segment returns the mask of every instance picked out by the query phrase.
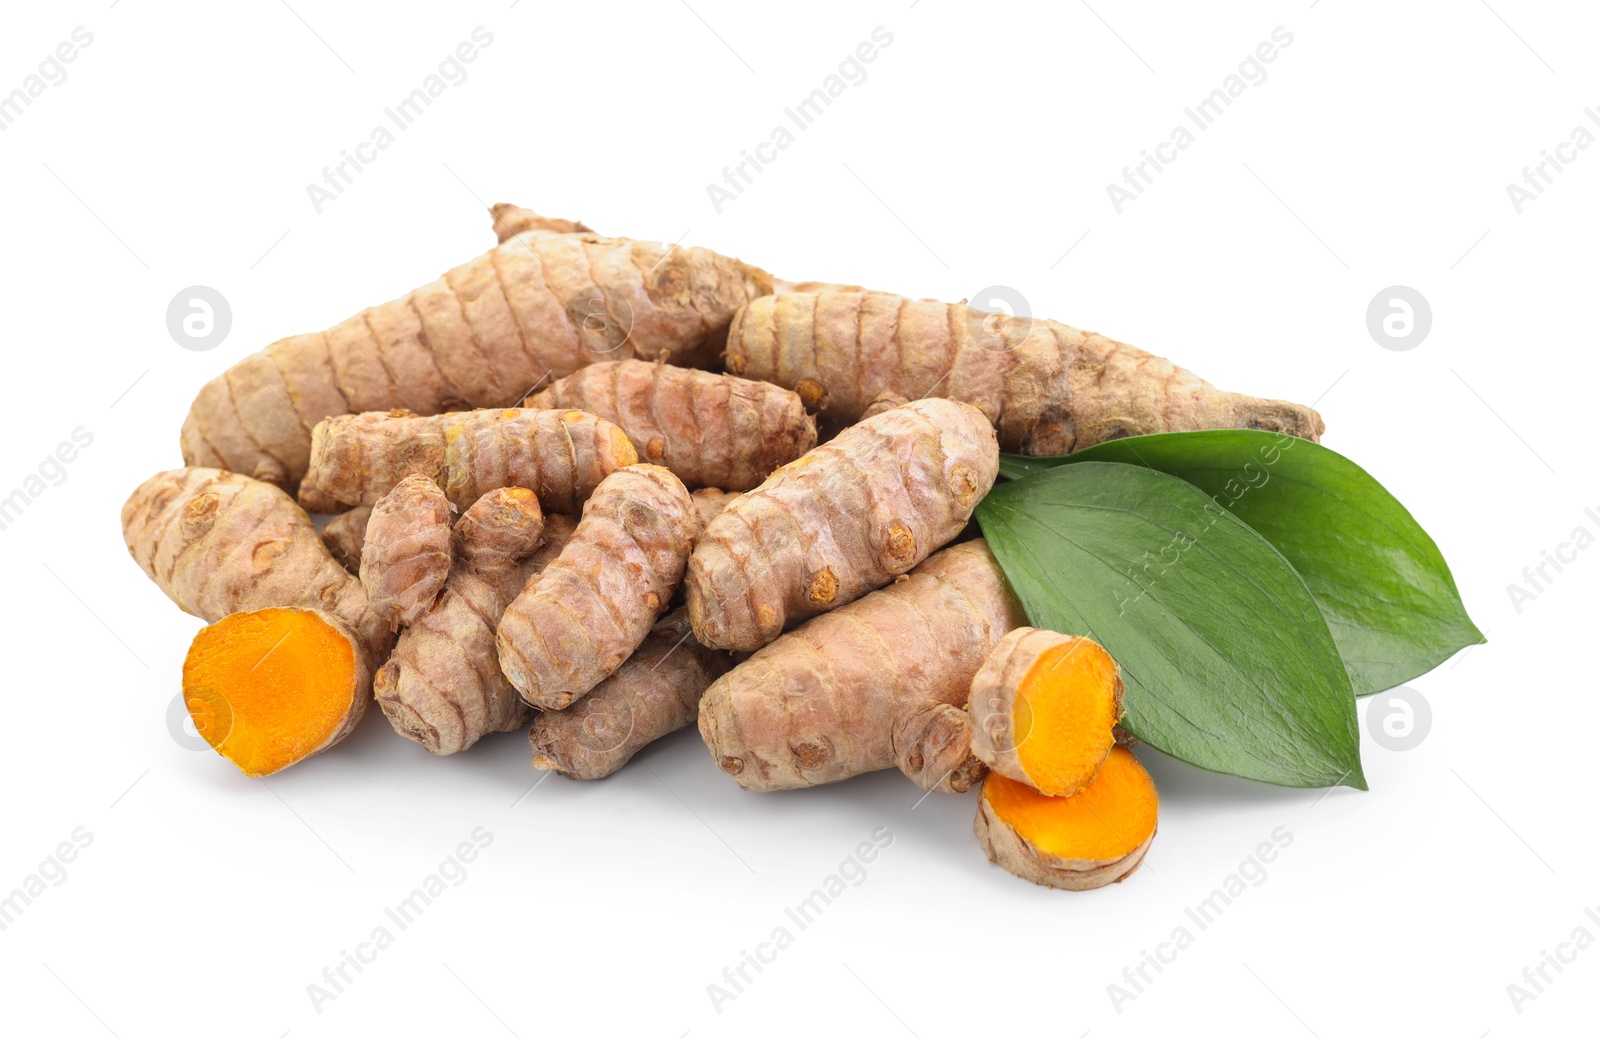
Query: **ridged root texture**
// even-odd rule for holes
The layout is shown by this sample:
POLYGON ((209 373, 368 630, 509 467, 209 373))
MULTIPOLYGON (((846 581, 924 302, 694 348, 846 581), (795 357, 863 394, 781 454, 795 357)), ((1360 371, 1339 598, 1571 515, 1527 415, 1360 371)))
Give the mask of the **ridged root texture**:
POLYGON ((972 716, 974 753, 990 768, 1052 796, 1066 796, 1078 792, 1092 780, 1114 746, 1114 727, 1121 713, 1122 683, 1118 666, 1104 648, 1092 640, 1024 626, 1005 635, 973 680, 968 710, 972 716))
POLYGON ((611 676, 567 710, 536 712, 529 735, 534 768, 554 770, 571 779, 600 779, 617 771, 646 745, 694 722, 701 694, 732 664, 727 654, 705 648, 693 638, 685 610, 681 608, 662 618, 636 652, 611 676))
POLYGON ((559 556, 527 584, 501 617, 496 639, 501 670, 530 705, 553 711, 565 708, 615 672, 644 640, 678 587, 699 526, 699 514, 681 480, 659 465, 637 464, 617 471, 602 482, 585 506, 577 529, 559 556))
POLYGON ((617 424, 628 436, 644 461, 665 465, 691 488, 712 487, 738 492, 757 486, 774 470, 809 451, 816 444, 816 427, 796 393, 773 384, 658 363, 629 360, 591 365, 551 385, 525 401, 527 408, 577 408, 617 424))
POLYGON ((1156 832, 1159 800, 1153 781, 1131 751, 1115 747, 1090 784, 1072 797, 1052 797, 993 771, 983 783, 975 831, 989 857, 1011 873, 1043 885, 1074 890, 1089 889, 1124 879, 1140 865, 1156 832))
POLYGON ((437 755, 461 752, 489 733, 515 731, 527 723, 528 710, 500 669, 495 648, 495 629, 504 611, 529 580, 561 552, 576 526, 571 518, 557 513, 542 517, 531 492, 518 487, 489 492, 454 524, 455 564, 441 594, 430 609, 403 631, 387 663, 378 670, 374 685, 377 702, 396 731, 437 755))
POLYGON ((876 293, 824 292, 765 297, 748 303, 735 318, 728 337, 726 365, 729 372, 795 389, 809 407, 831 422, 850 423, 866 414, 874 399, 884 394, 908 400, 935 395, 963 401, 980 409, 997 427, 1002 449, 1034 455, 1058 455, 1121 437, 1159 432, 1219 428, 1265 429, 1316 440, 1324 429, 1320 416, 1309 407, 1219 390, 1191 372, 1137 348, 1053 321, 982 312, 965 306, 876 293))
POLYGON ((532 489, 545 511, 574 514, 609 473, 638 461, 633 445, 616 425, 581 411, 510 408, 421 416, 400 412, 373 412, 335 417, 316 426, 303 496, 325 497, 348 505, 372 504, 406 478, 417 474, 436 482, 456 509, 464 511, 488 491, 514 486, 532 489))
POLYGON ((761 791, 798 788, 839 781, 866 772, 897 766, 922 788, 956 792, 970 788, 985 771, 970 750, 971 726, 964 708, 973 676, 1002 635, 1026 620, 985 542, 971 540, 936 553, 905 578, 788 632, 712 684, 700 704, 699 729, 716 764, 746 789, 761 791))
POLYGON ((359 581, 333 558, 307 515, 281 489, 241 475, 208 468, 188 468, 155 474, 132 493, 122 509, 123 537, 132 557, 161 590, 185 611, 212 623, 231 613, 282 607, 316 609, 336 616, 357 633, 371 663, 383 659, 394 640, 388 623, 372 609, 359 581))
POLYGON ((352 730, 366 703, 368 678, 359 650, 346 626, 328 615, 309 610, 269 609, 228 615, 196 634, 183 666, 183 695, 197 729, 210 745, 248 776, 268 776, 332 746, 352 730))
POLYGON ((406 478, 382 497, 374 507, 363 534, 364 542, 359 571, 360 579, 373 609, 388 620, 392 627, 411 624, 433 604, 449 576, 452 563, 450 506, 441 489, 428 478, 420 475, 406 478))
POLYGON ((709 524, 694 548, 684 585, 696 636, 707 646, 745 651, 758 649, 798 622, 842 606, 895 579, 962 532, 975 506, 995 480, 999 456, 994 434, 981 412, 958 402, 928 398, 868 418, 775 472, 759 487, 738 497, 709 524))
POLYGON ((454 409, 506 407, 539 385, 596 361, 660 357, 689 367, 714 364, 735 309, 773 288, 767 273, 706 249, 602 237, 569 222, 549 221, 510 206, 496 212, 497 232, 510 235, 496 248, 397 300, 370 308, 323 332, 287 337, 239 362, 203 387, 182 426, 182 446, 186 463, 224 468, 293 489, 306 473, 311 447, 309 430, 324 418, 347 413, 404 408, 424 416, 454 409))

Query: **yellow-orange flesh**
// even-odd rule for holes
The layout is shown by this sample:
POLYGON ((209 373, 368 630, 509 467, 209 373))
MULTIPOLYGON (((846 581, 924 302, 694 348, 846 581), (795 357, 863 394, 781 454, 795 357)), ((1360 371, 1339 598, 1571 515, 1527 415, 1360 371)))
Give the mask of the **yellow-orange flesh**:
POLYGON ((1153 835, 1157 823, 1158 797, 1154 782, 1133 753, 1119 746, 1113 750, 1090 784, 1079 793, 1069 797, 1049 797, 1028 786, 991 771, 984 783, 983 796, 996 816, 1014 829, 1021 838, 1036 849, 1063 859, 1108 863, 1129 855, 1153 835))
POLYGON ((311 610, 267 609, 230 615, 201 630, 192 643, 183 668, 183 695, 199 733, 219 752, 249 776, 265 776, 293 764, 323 748, 349 717, 356 690, 356 650, 348 635, 311 610))
POLYGON ((1078 792, 1091 781, 1114 745, 1113 727, 1120 714, 1120 683, 1117 666, 1107 651, 1091 640, 1078 638, 1050 649, 1039 657, 1017 689, 1012 709, 1018 759, 1032 786, 1044 793, 1060 797, 1078 792))

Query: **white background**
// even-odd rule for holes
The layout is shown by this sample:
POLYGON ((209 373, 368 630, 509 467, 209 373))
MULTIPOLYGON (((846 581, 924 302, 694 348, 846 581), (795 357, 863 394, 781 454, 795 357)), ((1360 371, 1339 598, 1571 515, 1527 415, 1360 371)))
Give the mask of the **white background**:
POLYGON ((1600 940, 1593 802, 1595 548, 1516 609, 1506 587, 1583 525, 1600 534, 1593 447, 1598 148, 1588 149, 1519 215, 1505 190, 1600 105, 1593 9, 1574 3, 1311 3, 954 5, 946 0, 776 7, 711 0, 618 7, 548 4, 119 3, 15 5, 0 36, 0 93, 11 91, 79 25, 94 41, 0 136, 7 418, 3 495, 81 425, 94 441, 0 538, 7 668, 0 894, 25 880, 77 826, 93 841, 0 936, 0 1028, 13 1035, 775 1035, 1165 1034, 1539 1036, 1593 1032, 1600 945, 1587 949, 1518 1014, 1506 987, 1582 924, 1600 940), (179 464, 177 427, 201 382, 276 337, 320 328, 432 278, 491 244, 485 204, 503 199, 586 221, 603 232, 709 246, 790 277, 847 281, 950 300, 1009 284, 1040 313, 1156 350, 1227 388, 1318 404, 1328 443, 1380 478, 1436 537, 1488 642, 1410 684, 1432 704, 1433 729, 1416 750, 1388 752, 1362 732, 1369 792, 1285 790, 1204 773, 1144 752, 1163 795, 1160 833, 1143 870, 1123 885, 1081 895, 1035 888, 988 864, 971 836, 972 796, 927 798, 895 772, 799 794, 748 795, 719 773, 691 730, 654 747, 605 783, 535 782, 523 736, 510 733, 443 760, 394 735, 376 710, 340 749, 262 783, 173 738, 165 721, 194 621, 171 606, 127 558, 117 531, 120 502, 149 473, 179 464), (319 215, 305 189, 481 24, 494 41, 432 107, 319 215), (881 24, 894 41, 811 127, 719 215, 705 190, 881 24), (1255 85, 1119 215, 1105 192, 1280 25, 1294 37, 1255 85), (879 826, 895 839, 853 887, 718 1014, 706 990, 879 826), (306 990, 480 825, 494 837, 466 874, 318 1013, 306 990), (1106 991, 1279 826, 1294 840, 1253 886, 1120 1013, 1106 991), (1432 333, 1409 352, 1381 349, 1365 328, 1368 301, 1394 284, 1416 287, 1432 303, 1432 333), (165 329, 168 300, 198 283, 231 301, 232 332, 210 353, 181 350, 165 329))

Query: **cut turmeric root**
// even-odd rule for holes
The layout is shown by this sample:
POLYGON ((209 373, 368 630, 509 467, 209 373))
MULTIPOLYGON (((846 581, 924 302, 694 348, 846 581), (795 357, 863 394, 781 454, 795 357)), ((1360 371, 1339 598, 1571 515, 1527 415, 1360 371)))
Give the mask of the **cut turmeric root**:
POLYGON ((999 641, 973 680, 968 709, 973 721, 973 753, 993 770, 1051 796, 1072 796, 1088 785, 1107 758, 1115 742, 1113 727, 1121 715, 1122 684, 1119 667, 1106 650, 1093 640, 1025 626, 1012 631, 999 641))
POLYGON ((231 614, 202 629, 193 640, 183 667, 183 697, 198 730, 210 745, 250 777, 268 776, 335 745, 353 730, 368 701, 369 669, 348 627, 333 616, 316 610, 274 608, 231 614))
POLYGON ((1045 886, 1073 890, 1087 890, 1123 880, 1140 866, 1157 830, 1158 795, 1152 779, 1132 752, 1117 746, 1091 782, 1081 792, 1069 797, 1050 797, 992 770, 983 785, 974 830, 989 859, 1017 876, 1045 886))

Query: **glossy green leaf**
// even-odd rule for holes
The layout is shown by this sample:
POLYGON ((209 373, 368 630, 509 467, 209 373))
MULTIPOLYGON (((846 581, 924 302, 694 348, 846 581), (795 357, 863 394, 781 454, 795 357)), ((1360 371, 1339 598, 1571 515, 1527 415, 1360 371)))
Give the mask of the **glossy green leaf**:
POLYGON ((1141 467, 1100 461, 1059 467, 995 487, 977 509, 984 534, 1035 626, 1094 637, 1120 662, 1126 686, 1124 727, 1157 749, 1207 769, 1290 786, 1349 785, 1364 789, 1354 699, 1345 669, 1315 601, 1290 563, 1254 530, 1188 482, 1141 467))
POLYGON ((1002 455, 1002 474, 1015 479, 1064 464, 1116 461, 1151 468, 1194 484, 1272 543, 1299 572, 1323 613, 1358 696, 1395 687, 1434 668, 1463 647, 1485 641, 1465 610, 1449 568, 1437 546, 1401 503, 1362 468, 1340 454, 1312 442, 1258 430, 1213 430, 1151 435, 1107 442, 1058 459, 1002 455))

